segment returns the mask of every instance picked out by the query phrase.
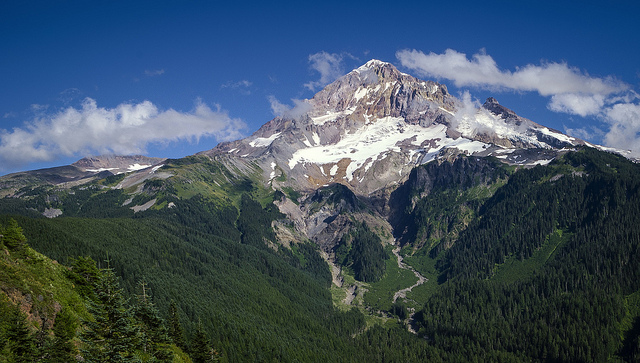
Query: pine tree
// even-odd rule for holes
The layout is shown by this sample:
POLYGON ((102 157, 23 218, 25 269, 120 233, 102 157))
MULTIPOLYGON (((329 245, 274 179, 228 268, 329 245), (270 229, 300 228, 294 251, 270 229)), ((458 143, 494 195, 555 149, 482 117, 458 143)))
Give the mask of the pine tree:
POLYGON ((72 281, 75 286, 75 289, 84 297, 90 297, 94 292, 94 288, 100 275, 100 270, 97 268, 96 263, 91 257, 83 257, 81 256, 76 259, 74 258, 70 258, 70 265, 71 269, 67 271, 67 277, 72 281))
POLYGON ((210 342, 208 337, 202 326, 201 322, 199 322, 194 338, 191 345, 191 357, 194 363, 206 363, 213 362, 217 360, 217 352, 211 348, 210 342))
POLYGON ((186 352, 188 349, 184 335, 184 331, 182 325, 181 325, 177 306, 174 300, 172 300, 170 306, 169 312, 170 326, 169 335, 172 340, 174 344, 186 352))
POLYGON ((8 347, 13 359, 12 362, 34 362, 37 355, 37 351, 34 336, 29 330, 26 317, 20 310, 18 307, 13 307, 10 311, 7 320, 5 335, 8 347))
POLYGON ((85 321, 85 327, 80 339, 85 343, 82 351, 85 362, 127 362, 132 361, 136 343, 137 333, 132 316, 131 309, 126 306, 126 302, 122 290, 119 286, 117 278, 111 269, 104 269, 95 286, 95 298, 88 303, 89 312, 93 315, 94 320, 85 321))
POLYGON ((8 226, 0 229, 0 241, 10 250, 16 250, 25 245, 27 240, 23 233, 22 228, 18 224, 14 218, 9 220, 8 226))
POLYGON ((173 358, 173 354, 168 348, 170 340, 167 331, 164 320, 160 315, 158 310, 151 300, 150 290, 144 281, 139 282, 141 294, 136 296, 136 303, 133 308, 133 311, 140 334, 140 343, 143 353, 151 357, 152 361, 161 362, 171 362, 173 358))
POLYGON ((47 359, 48 362, 58 362, 62 363, 74 361, 77 353, 77 349, 71 340, 75 337, 76 331, 78 325, 76 319, 67 308, 63 308, 56 316, 53 327, 54 337, 50 345, 47 349, 48 356, 47 359))

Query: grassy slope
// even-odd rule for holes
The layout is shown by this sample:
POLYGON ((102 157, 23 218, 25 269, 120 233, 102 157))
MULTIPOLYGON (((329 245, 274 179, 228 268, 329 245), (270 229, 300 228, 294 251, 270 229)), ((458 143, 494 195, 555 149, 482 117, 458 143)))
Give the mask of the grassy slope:
POLYGON ((74 289, 73 284, 65 277, 67 268, 39 253, 26 245, 18 251, 0 250, 0 290, 15 303, 20 305, 34 323, 40 324, 39 318, 45 316, 51 321, 61 307, 69 308, 78 317, 88 318, 88 314, 83 299, 74 289))
POLYGON ((503 264, 496 265, 496 270, 491 279, 497 282, 511 283, 516 281, 520 281, 528 278, 538 269, 542 268, 545 263, 552 257, 557 248, 570 239, 572 235, 571 233, 565 233, 561 230, 556 230, 553 234, 549 235, 541 247, 535 251, 532 257, 526 259, 520 260, 513 256, 508 257, 503 264))

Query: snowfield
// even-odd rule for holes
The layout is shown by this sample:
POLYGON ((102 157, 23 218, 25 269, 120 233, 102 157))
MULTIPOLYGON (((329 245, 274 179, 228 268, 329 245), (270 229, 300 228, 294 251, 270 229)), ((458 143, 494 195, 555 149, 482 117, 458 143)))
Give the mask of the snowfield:
POLYGON ((428 155, 422 162, 432 161, 443 147, 455 147, 470 154, 482 150, 489 145, 464 138, 452 139, 446 136, 447 126, 439 124, 426 127, 406 124, 402 118, 384 117, 372 123, 367 124, 352 133, 344 135, 338 143, 331 145, 320 145, 297 150, 289 161, 289 166, 292 170, 297 164, 311 163, 321 165, 338 162, 344 159, 352 160, 346 171, 346 180, 352 180, 354 172, 364 165, 367 170, 373 161, 383 159, 389 151, 402 152, 401 144, 409 144, 415 149, 410 151, 412 157, 416 152, 422 152, 428 155), (430 140, 428 144, 436 147, 424 146, 430 140))

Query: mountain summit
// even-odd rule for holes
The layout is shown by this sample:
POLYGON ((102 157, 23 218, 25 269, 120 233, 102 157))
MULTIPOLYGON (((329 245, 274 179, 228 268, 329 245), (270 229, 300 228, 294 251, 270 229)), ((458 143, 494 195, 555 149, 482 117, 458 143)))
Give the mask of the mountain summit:
POLYGON ((481 108, 452 96, 444 85, 431 81, 424 81, 402 73, 392 64, 372 59, 324 88, 311 99, 305 100, 293 110, 268 122, 247 139, 224 143, 202 154, 237 165, 255 162, 264 170, 265 178, 277 186, 288 186, 309 190, 335 182, 346 184, 359 193, 365 195, 397 183, 414 167, 442 157, 451 157, 459 154, 485 156, 492 155, 512 164, 530 165, 547 163, 563 149, 586 143, 521 117, 490 97, 481 108))

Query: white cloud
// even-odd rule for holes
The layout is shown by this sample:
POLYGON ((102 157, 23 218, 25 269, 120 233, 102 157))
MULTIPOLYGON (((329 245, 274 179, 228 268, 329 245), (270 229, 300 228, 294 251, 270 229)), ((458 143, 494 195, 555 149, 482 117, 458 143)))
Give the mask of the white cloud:
POLYGON ((199 100, 191 112, 180 112, 172 109, 160 110, 150 101, 144 101, 140 103, 124 103, 112 108, 98 107, 96 101, 90 98, 86 98, 79 109, 70 107, 53 114, 38 114, 35 119, 21 127, 10 130, 0 130, 0 166, 18 166, 33 162, 54 160, 59 157, 98 153, 128 154, 143 153, 148 143, 159 143, 184 140, 197 141, 201 137, 215 137, 218 141, 236 139, 242 136, 241 131, 246 126, 241 120, 230 118, 227 113, 218 109, 214 110, 199 100))
POLYGON ((602 78, 592 77, 564 63, 544 63, 540 65, 527 65, 514 71, 501 70, 491 56, 482 52, 473 55, 470 61, 465 54, 448 48, 443 54, 425 53, 415 50, 405 50, 399 51, 395 54, 403 66, 414 70, 422 75, 452 80, 456 86, 461 87, 467 86, 522 91, 535 91, 544 96, 548 96, 569 93, 579 93, 587 95, 607 95, 628 90, 627 85, 611 77, 602 78))
POLYGON ((640 105, 632 103, 619 103, 605 110, 605 121, 609 123, 611 127, 604 137, 604 143, 608 146, 628 150, 632 150, 636 156, 640 156, 640 105))
POLYGON ((564 133, 571 136, 584 140, 602 139, 605 134, 605 132, 594 126, 588 128, 582 127, 584 128, 570 128, 564 125, 564 133))
MULTIPOLYGON (((461 123, 468 127, 469 129, 473 129, 472 133, 476 133, 475 126, 477 125, 471 125, 476 119, 475 115, 481 105, 477 99, 473 99, 469 91, 465 90, 460 96, 461 102, 462 103, 457 106, 458 108, 452 120, 452 128, 458 129, 461 123)), ((470 134, 469 136, 474 136, 470 134)))
POLYGON ((271 95, 268 98, 273 115, 279 117, 284 115, 290 108, 290 107, 280 102, 275 96, 271 95))
MULTIPOLYGON (((640 106, 637 101, 640 97, 629 85, 612 77, 594 77, 564 63, 549 62, 538 65, 527 64, 512 71, 501 69, 492 57, 482 52, 475 54, 469 59, 466 54, 448 48, 443 54, 427 53, 416 50, 403 50, 395 53, 402 65, 415 71, 420 75, 451 80, 457 87, 474 87, 502 91, 537 92, 540 96, 549 97, 548 109, 552 111, 566 113, 583 117, 593 117, 604 122, 608 129, 602 130, 594 126, 575 128, 565 128, 566 133, 584 139, 600 139, 606 146, 631 150, 640 157, 640 106)), ((463 100, 463 106, 468 104, 468 100, 463 100)))
POLYGON ((552 95, 548 108, 553 111, 579 115, 583 117, 597 115, 601 112, 603 107, 605 104, 605 96, 600 94, 588 95, 577 93, 563 93, 563 94, 552 95))
POLYGON ((332 82, 344 74, 342 62, 345 56, 353 58, 350 54, 346 53, 339 54, 335 53, 328 53, 323 51, 310 55, 309 58, 310 67, 319 73, 320 73, 320 79, 316 81, 311 81, 303 85, 309 90, 314 91, 319 88, 323 87, 332 82))
POLYGON ((268 97, 273 115, 279 117, 284 117, 293 119, 297 119, 307 113, 311 109, 311 105, 304 100, 294 99, 290 100, 294 103, 293 107, 281 103, 275 96, 271 95, 268 97))

